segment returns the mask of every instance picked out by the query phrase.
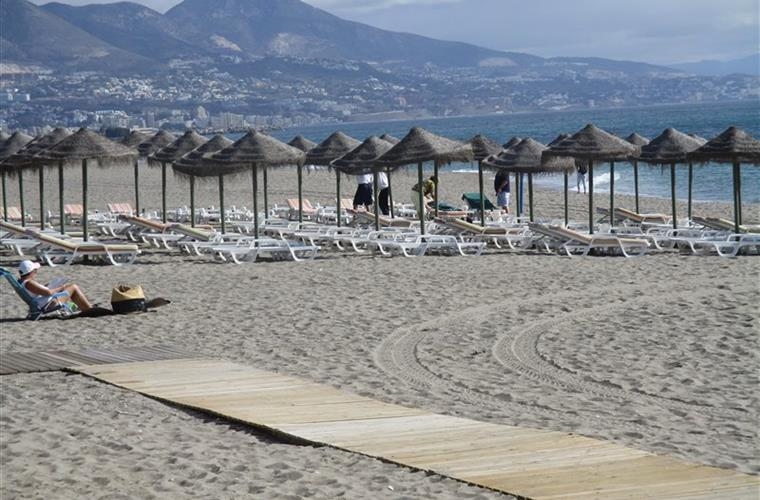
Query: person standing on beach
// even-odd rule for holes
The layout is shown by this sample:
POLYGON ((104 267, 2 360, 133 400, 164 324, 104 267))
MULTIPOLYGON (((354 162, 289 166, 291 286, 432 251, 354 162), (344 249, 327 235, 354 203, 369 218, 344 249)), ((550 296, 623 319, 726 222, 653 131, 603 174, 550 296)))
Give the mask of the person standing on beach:
POLYGON ((424 217, 426 210, 430 210, 430 203, 435 201, 434 196, 437 179, 435 176, 431 176, 431 177, 423 181, 421 189, 418 183, 413 186, 411 190, 411 200, 419 215, 421 211, 424 217), (419 192, 422 191, 423 197, 423 207, 419 207, 419 192))
POLYGON ((509 172, 505 170, 500 169, 496 175, 494 182, 494 187, 497 198, 497 205, 507 214, 509 214, 510 196, 511 196, 510 185, 509 172))
POLYGON ((389 183, 388 178, 386 173, 382 171, 379 171, 374 174, 377 176, 378 186, 378 202, 380 210, 383 215, 389 215, 389 183))
POLYGON ((581 185, 582 183, 583 187, 583 192, 585 195, 587 191, 586 186, 586 180, 587 168, 585 163, 581 161, 576 161, 577 179, 577 192, 580 193, 581 185))
POLYGON ((359 206, 364 206, 365 210, 369 211, 373 201, 372 191, 373 175, 372 173, 359 175, 357 177, 357 189, 353 201, 353 209, 357 210, 359 206))

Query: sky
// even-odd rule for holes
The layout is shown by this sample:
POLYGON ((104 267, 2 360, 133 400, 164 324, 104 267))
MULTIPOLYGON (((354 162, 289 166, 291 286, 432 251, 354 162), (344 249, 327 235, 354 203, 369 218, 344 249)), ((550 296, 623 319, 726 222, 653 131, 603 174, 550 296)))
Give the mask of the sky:
MULTIPOLYGON (((710 60, 730 60, 760 52, 760 9, 758 0, 431 0, 304 0, 310 4, 340 17, 384 29, 418 34, 444 40, 460 41, 498 50, 523 52, 544 57, 561 56, 599 57, 664 64, 710 60)), ((135 0, 163 13, 180 0, 135 0)), ((57 0, 67 4, 111 3, 111 0, 57 0)), ((39 5, 48 1, 33 0, 39 5)))

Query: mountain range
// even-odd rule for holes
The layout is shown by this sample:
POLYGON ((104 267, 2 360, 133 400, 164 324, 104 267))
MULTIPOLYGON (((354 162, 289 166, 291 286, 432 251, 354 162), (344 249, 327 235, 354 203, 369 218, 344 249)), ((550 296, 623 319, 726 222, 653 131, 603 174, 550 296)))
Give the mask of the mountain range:
POLYGON ((345 20, 297 0, 185 0, 163 14, 136 3, 95 4, 77 7, 55 2, 37 6, 25 0, 3 0, 0 4, 0 47, 2 62, 55 68, 68 68, 111 71, 158 70, 170 63, 196 63, 222 60, 243 64, 269 57, 362 61, 380 68, 408 67, 461 68, 477 68, 499 74, 518 74, 527 71, 550 75, 580 68, 637 75, 674 73, 677 69, 634 62, 592 58, 543 58, 522 53, 497 51, 459 42, 442 41, 412 34, 392 32, 345 20))

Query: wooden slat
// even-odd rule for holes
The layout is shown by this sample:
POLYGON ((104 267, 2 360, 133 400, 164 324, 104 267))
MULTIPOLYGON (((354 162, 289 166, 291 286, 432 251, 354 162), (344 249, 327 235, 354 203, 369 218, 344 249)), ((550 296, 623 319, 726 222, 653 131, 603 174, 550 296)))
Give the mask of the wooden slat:
POLYGON ((533 498, 703 498, 758 499, 760 478, 732 471, 697 465, 573 434, 492 424, 431 413, 380 402, 294 377, 280 375, 222 361, 195 359, 173 360, 77 367, 75 371, 157 398, 237 420, 303 441, 328 445, 373 456, 517 495, 533 498))

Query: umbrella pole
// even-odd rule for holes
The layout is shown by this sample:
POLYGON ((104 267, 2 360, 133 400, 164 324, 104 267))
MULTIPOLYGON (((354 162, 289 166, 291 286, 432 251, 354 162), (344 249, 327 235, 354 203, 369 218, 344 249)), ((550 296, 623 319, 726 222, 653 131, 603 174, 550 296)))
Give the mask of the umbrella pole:
POLYGON ((615 220, 614 191, 614 166, 615 168, 614 162, 610 162, 610 224, 613 228, 615 224, 615 220))
POLYGON ((484 182, 483 175, 482 160, 478 160, 478 177, 480 197, 480 215, 481 225, 485 227, 485 216, 484 209, 485 211, 484 194, 484 182))
POLYGON ((519 174, 518 188, 519 194, 520 212, 523 213, 524 211, 524 177, 522 173, 519 174))
POLYGON ((737 234, 740 233, 740 227, 741 223, 740 214, 740 178, 739 180, 740 172, 739 163, 734 161, 732 170, 733 172, 733 179, 734 201, 734 217, 735 231, 737 234))
POLYGON ((19 198, 20 207, 21 215, 21 226, 25 228, 25 212, 23 192, 23 170, 20 169, 18 172, 19 198))
POLYGON ((588 173, 589 177, 588 181, 589 193, 588 201, 589 213, 589 234, 594 234, 594 222, 593 217, 594 210, 593 187, 593 160, 589 160, 588 165, 588 173))
MULTIPOLYGON (((738 162, 735 164, 736 172, 736 182, 737 202, 738 220, 740 226, 742 223, 742 203, 741 198, 742 200, 741 185, 741 166, 738 162)), ((737 228, 737 234, 739 231, 737 226, 737 228)))
MULTIPOLYGON (((302 166, 300 163, 297 167, 297 177, 298 199, 298 207, 299 211, 298 218, 299 224, 303 222, 303 205, 302 182, 302 166)), ((338 219, 340 215, 338 212, 338 219)))
POLYGON ((192 174, 190 177, 190 217, 191 227, 195 227, 195 179, 192 174))
POLYGON ((59 206, 60 226, 60 230, 61 234, 65 234, 65 221, 64 198, 64 190, 63 167, 63 161, 59 161, 58 166, 58 176, 59 206))
POLYGON ((373 188, 374 192, 373 194, 374 206, 374 210, 375 230, 379 232, 379 208, 378 191, 379 193, 378 184, 377 174, 373 172, 373 188))
POLYGON ((676 182, 675 167, 675 163, 672 163, 670 169, 671 191, 671 201, 673 229, 677 229, 676 201, 676 190, 675 186, 676 182))
POLYGON ((519 219, 521 216, 521 212, 520 208, 521 208, 520 194, 519 185, 519 174, 515 172, 515 180, 514 184, 515 188, 515 203, 516 217, 519 219))
MULTIPOLYGON (((342 205, 340 185, 340 170, 336 169, 336 188, 337 206, 339 207, 342 205)), ((339 228, 341 225, 341 217, 340 210, 338 210, 337 225, 339 228)))
POLYGON ((566 170, 564 173, 564 223, 566 228, 569 222, 568 205, 568 188, 569 190, 568 174, 566 170))
POLYGON ((690 221, 692 218, 692 202, 693 180, 693 163, 689 161, 688 168, 688 193, 687 216, 690 221))
MULTIPOLYGON (((219 188, 219 197, 220 209, 223 214, 224 208, 224 186, 223 175, 220 173, 218 182, 219 188)), ((225 222, 224 217, 220 217, 221 225, 221 232, 225 234, 225 222)))
POLYGON ((422 162, 419 162, 418 165, 418 193, 417 193, 419 205, 419 210, 418 217, 420 221, 420 230, 422 235, 425 235, 424 211, 423 182, 423 173, 422 162))
POLYGON ((436 218, 439 216, 439 183, 438 174, 439 166, 437 161, 434 161, 434 175, 435 179, 434 188, 434 208, 435 206, 434 214, 436 218))
POLYGON ((39 178, 38 182, 39 184, 39 197, 40 219, 40 229, 43 230, 45 229, 45 221, 44 198, 44 175, 43 168, 42 164, 39 168, 39 178))
POLYGON ((533 178, 532 173, 528 173, 528 183, 529 205, 529 213, 530 221, 534 223, 534 215, 533 192, 533 178))
POLYGON ((258 193, 257 195, 258 187, 258 178, 257 167, 255 163, 251 163, 252 173, 252 179, 253 201, 254 227, 254 237, 258 238, 259 233, 258 228, 258 193))
POLYGON ((635 209, 636 213, 640 213, 639 204, 639 189, 638 168, 638 164, 637 160, 634 160, 633 163, 634 182, 635 200, 635 209))
POLYGON ((268 218, 268 169, 266 166, 263 170, 263 196, 265 220, 268 218))
POLYGON ((162 192, 162 222, 165 223, 167 222, 167 218, 166 195, 166 163, 161 161, 161 170, 162 192))
POLYGON ((139 188, 139 169, 138 167, 139 161, 137 158, 134 163, 134 176, 135 198, 135 216, 140 216, 139 188))
POLYGON ((82 200, 83 212, 82 216, 83 238, 84 242, 88 241, 88 207, 87 203, 88 197, 88 182, 87 163, 87 159, 82 159, 82 200))
POLYGON ((388 187, 388 193, 389 213, 391 218, 394 218, 394 208, 392 192, 391 183, 391 172, 389 168, 387 169, 388 187))
POLYGON ((6 173, 4 168, 0 174, 2 182, 3 212, 3 220, 6 221, 8 220, 7 190, 6 185, 6 173))

